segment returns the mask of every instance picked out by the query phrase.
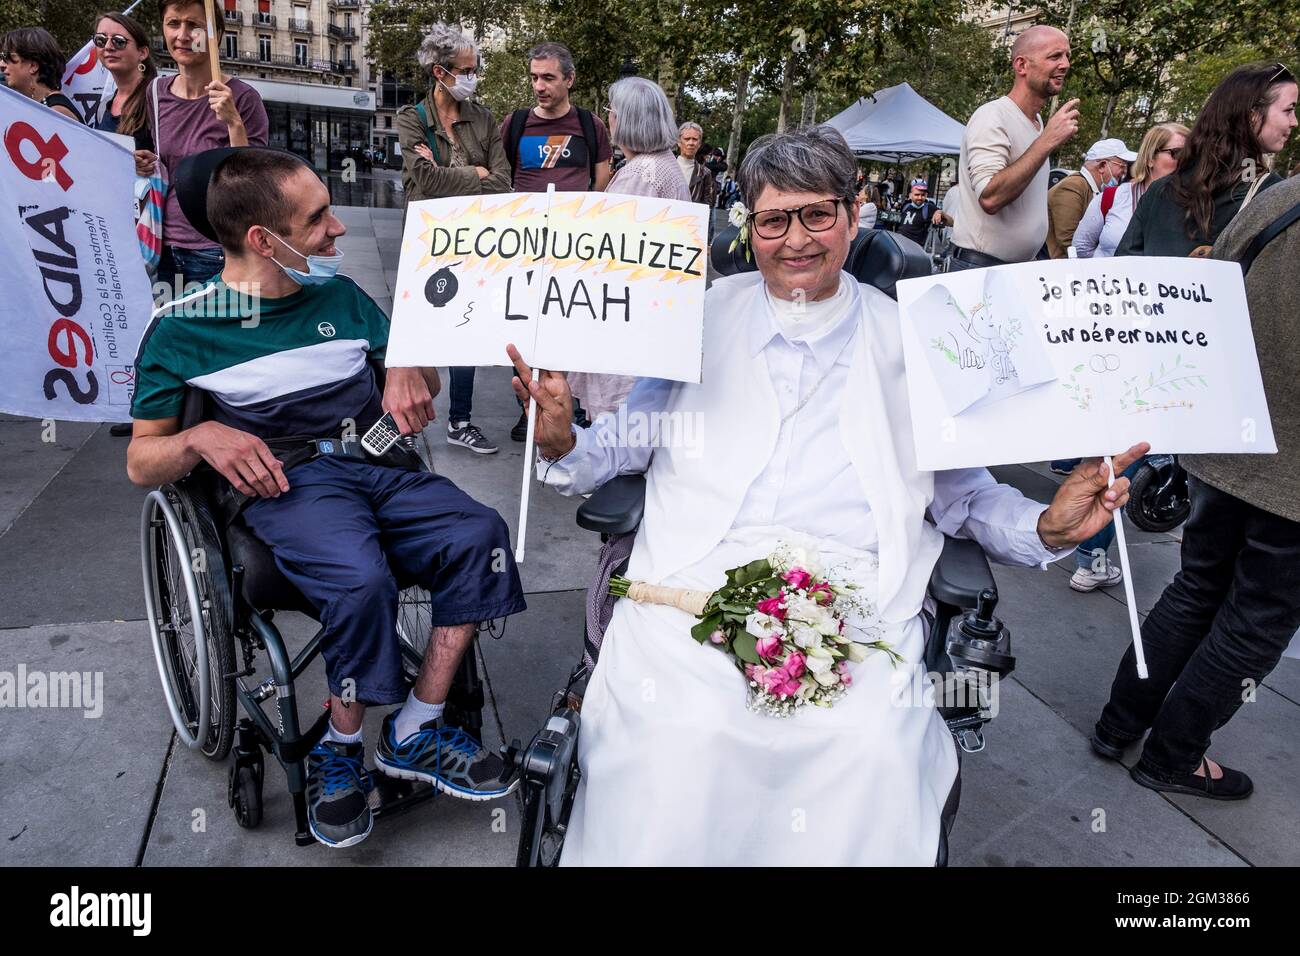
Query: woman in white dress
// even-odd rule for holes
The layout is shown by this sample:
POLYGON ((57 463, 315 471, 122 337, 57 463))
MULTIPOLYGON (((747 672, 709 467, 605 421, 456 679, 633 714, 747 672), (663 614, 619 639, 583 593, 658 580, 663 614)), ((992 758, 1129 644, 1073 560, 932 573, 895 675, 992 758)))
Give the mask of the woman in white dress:
MULTIPOLYGON (((883 652, 851 666, 852 686, 831 708, 806 707, 784 719, 749 711, 744 679, 724 653, 690 638, 693 617, 678 609, 619 600, 584 698, 579 758, 583 773, 561 859, 565 865, 934 864, 942 814, 959 769, 953 740, 924 690, 922 600, 945 532, 969 535, 1003 563, 1046 566, 1099 528, 1127 498, 1126 481, 1108 490, 1098 463, 1067 478, 1050 507, 1027 500, 980 468, 932 474, 916 470, 895 302, 841 271, 858 224, 854 158, 837 130, 820 127, 756 140, 738 173, 758 272, 716 280, 706 297, 702 384, 641 380, 627 399, 626 435, 609 416, 587 429, 573 429, 564 375, 545 371, 537 381, 512 346, 517 395, 538 400, 538 477, 567 495, 589 492, 617 473, 646 472, 645 510, 627 576, 655 584, 712 590, 724 583, 724 571, 769 554, 778 543, 800 544, 864 590, 886 639, 905 660, 894 669, 883 652), (654 412, 661 428, 647 445, 634 423, 654 412), (663 430, 664 423, 694 420, 702 427, 663 430)), ((1121 469, 1145 449, 1137 445, 1115 461, 1121 469)))
POLYGON ((1078 256, 1083 258, 1112 256, 1125 232, 1138 201, 1152 183, 1174 171, 1189 130, 1182 123, 1171 122, 1155 125, 1144 136, 1133 165, 1132 178, 1128 181, 1094 196, 1081 219, 1071 242, 1078 256), (1103 213, 1102 200, 1109 191, 1112 197, 1108 209, 1103 213))

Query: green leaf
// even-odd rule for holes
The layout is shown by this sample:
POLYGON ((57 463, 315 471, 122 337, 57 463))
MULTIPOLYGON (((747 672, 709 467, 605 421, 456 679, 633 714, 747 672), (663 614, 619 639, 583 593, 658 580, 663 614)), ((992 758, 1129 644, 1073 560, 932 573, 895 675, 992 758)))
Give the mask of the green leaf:
POLYGON ((1135 404, 1140 405, 1147 405, 1148 403, 1147 401, 1139 399, 1135 400, 1135 404))
POLYGON ((731 645, 732 651, 738 659, 746 663, 761 664, 762 660, 756 652, 756 638, 747 632, 742 631, 734 636, 731 645))
POLYGON ((1073 370, 1076 373, 1081 372, 1084 368, 1084 364, 1081 363, 1075 366, 1073 370))
POLYGON ((716 630, 722 622, 720 615, 714 614, 709 614, 700 620, 697 624, 692 627, 690 632, 692 637, 702 644, 708 642, 711 634, 716 630))

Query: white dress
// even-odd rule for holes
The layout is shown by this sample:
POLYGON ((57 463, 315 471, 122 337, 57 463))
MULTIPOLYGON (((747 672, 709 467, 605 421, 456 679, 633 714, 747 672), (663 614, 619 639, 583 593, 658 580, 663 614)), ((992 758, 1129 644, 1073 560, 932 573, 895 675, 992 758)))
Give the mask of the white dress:
MULTIPOLYGON (((926 693, 921 616, 906 616, 880 634, 905 660, 895 668, 882 652, 849 667, 854 683, 831 708, 805 707, 789 718, 770 717, 748 710, 745 678, 725 654, 690 637, 694 618, 678 609, 618 601, 583 701, 579 762, 583 772, 560 861, 564 865, 934 865, 938 847, 940 815, 958 771, 954 742, 926 693)), ((771 300, 748 321, 748 332, 726 353, 730 362, 761 361, 777 399, 779 417, 788 419, 720 542, 694 563, 650 583, 712 591, 724 582, 724 571, 767 555, 781 542, 822 550, 823 563, 844 564, 844 575, 875 596, 879 515, 872 512, 840 435, 840 408, 859 331, 857 295, 842 294, 825 303, 809 303, 796 314, 789 304, 771 300)), ((1018 564, 1042 564, 1061 555, 1045 551, 1032 528, 1042 508, 994 481, 983 468, 936 474, 931 514, 941 531, 972 533, 996 556, 1018 564)), ((614 474, 646 468, 651 452, 606 439, 615 419, 608 415, 580 434, 577 449, 556 463, 539 462, 538 476, 565 494, 585 493, 614 474)), ((631 414, 663 405, 672 384, 644 380, 628 399, 631 414)))

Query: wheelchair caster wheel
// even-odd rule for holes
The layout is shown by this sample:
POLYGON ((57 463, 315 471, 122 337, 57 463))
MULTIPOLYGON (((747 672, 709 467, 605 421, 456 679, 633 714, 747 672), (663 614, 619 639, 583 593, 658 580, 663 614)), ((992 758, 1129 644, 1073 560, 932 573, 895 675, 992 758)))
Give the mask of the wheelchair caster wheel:
POLYGON ((228 780, 228 803, 234 810, 237 822, 241 828, 252 829, 260 825, 263 813, 262 790, 263 777, 261 762, 250 765, 235 764, 230 768, 228 780))

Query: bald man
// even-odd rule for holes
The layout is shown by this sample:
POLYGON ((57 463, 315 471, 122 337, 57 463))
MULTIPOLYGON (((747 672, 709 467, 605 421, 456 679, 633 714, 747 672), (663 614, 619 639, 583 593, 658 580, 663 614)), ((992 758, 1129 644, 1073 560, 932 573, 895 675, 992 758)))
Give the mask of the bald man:
POLYGON ((1040 114, 1047 102, 1061 91, 1070 66, 1068 37, 1057 28, 1035 25, 1019 35, 1012 46, 1013 87, 1007 95, 978 107, 966 126, 960 151, 958 197, 952 240, 954 247, 950 270, 975 268, 1035 259, 1043 246, 1048 230, 1047 198, 1050 154, 1074 135, 1078 128, 1078 99, 1068 100, 1044 125, 1040 114))

